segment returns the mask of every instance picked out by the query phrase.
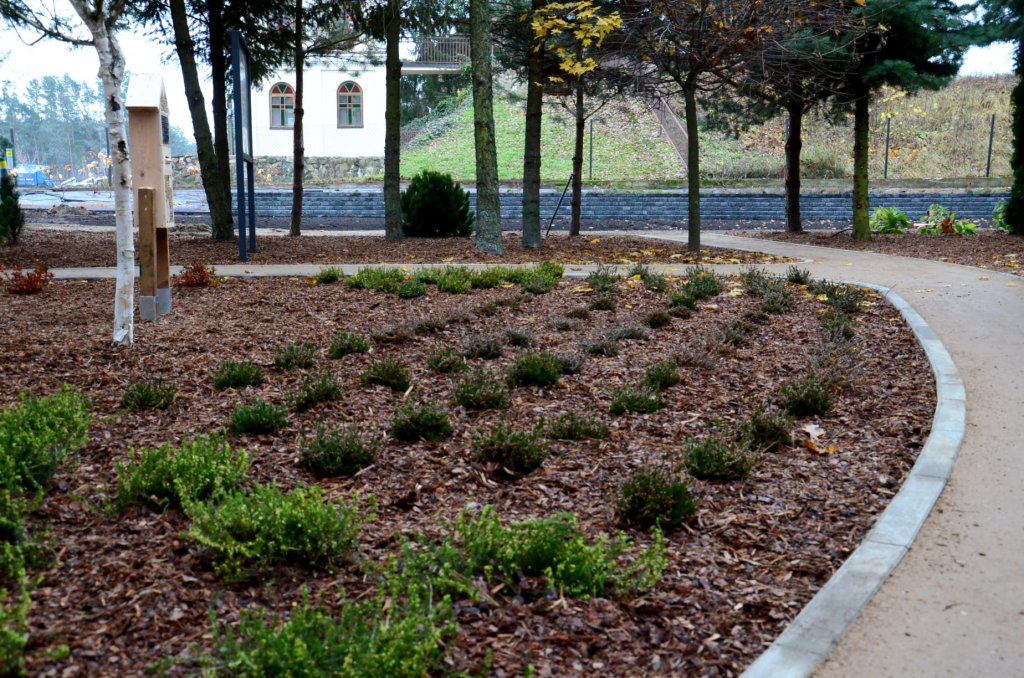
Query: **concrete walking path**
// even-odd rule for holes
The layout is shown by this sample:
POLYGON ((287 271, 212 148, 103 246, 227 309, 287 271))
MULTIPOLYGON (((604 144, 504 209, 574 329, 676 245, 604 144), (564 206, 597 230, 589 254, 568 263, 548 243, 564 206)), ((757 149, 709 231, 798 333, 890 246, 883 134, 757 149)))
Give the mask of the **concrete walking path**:
MULTIPOLYGON (((967 393, 940 383, 940 396, 953 394, 949 405, 961 411, 966 402, 966 434, 949 482, 907 554, 816 673, 822 676, 1024 676, 1024 416, 1024 363, 1019 354, 1024 328, 1024 278, 982 269, 938 262, 705 233, 701 244, 801 258, 815 277, 869 283, 889 288, 916 310, 948 351, 967 393)), ((322 269, 323 265, 235 265, 215 266, 218 275, 303 277, 322 269)), ((829 635, 825 652, 807 654, 804 662, 773 662, 770 675, 805 675, 826 654, 834 639, 829 635)), ((100 279, 113 277, 113 269, 54 269, 58 278, 100 279)), ((868 598, 876 585, 848 577, 840 583, 849 599, 868 598)), ((686 241, 685 231, 643 231, 628 235, 686 241)), ((583 276, 589 267, 567 266, 567 275, 583 276)), ((908 489, 909 501, 930 507, 931 498, 917 500, 908 489)), ((785 264, 766 267, 783 273, 785 264)), ((342 266, 347 273, 360 266, 342 266)), ((682 265, 662 268, 682 271, 682 265)))

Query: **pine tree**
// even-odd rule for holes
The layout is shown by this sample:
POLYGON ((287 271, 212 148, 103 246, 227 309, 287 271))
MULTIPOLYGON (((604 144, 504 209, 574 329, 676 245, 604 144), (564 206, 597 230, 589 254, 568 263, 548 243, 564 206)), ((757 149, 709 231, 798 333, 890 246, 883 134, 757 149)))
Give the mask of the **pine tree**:
POLYGON ((16 245, 24 224, 24 215, 18 201, 19 196, 10 173, 4 173, 0 185, 0 244, 16 245))

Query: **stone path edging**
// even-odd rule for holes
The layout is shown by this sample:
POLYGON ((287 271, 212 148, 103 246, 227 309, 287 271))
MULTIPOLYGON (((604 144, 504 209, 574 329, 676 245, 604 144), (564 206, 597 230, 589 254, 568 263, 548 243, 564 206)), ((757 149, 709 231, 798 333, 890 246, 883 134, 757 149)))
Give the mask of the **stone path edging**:
POLYGON ((901 297, 885 287, 864 283, 850 283, 876 290, 900 312, 926 354, 936 380, 937 404, 930 434, 913 468, 866 538, 765 652, 741 675, 745 678, 794 678, 808 676, 824 661, 909 549, 948 481, 965 434, 966 418, 966 394, 963 382, 946 348, 917 311, 901 297))

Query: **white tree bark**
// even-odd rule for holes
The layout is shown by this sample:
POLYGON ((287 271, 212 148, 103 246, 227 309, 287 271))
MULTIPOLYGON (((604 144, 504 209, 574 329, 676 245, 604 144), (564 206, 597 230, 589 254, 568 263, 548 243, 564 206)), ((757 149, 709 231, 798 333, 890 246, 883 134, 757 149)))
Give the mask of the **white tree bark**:
POLYGON ((134 340, 134 309, 135 255, 132 218, 130 208, 131 195, 130 186, 131 169, 126 135, 124 102, 121 93, 125 67, 124 56, 112 27, 116 17, 106 11, 102 2, 92 3, 82 0, 68 0, 90 32, 100 62, 99 75, 103 85, 105 118, 111 146, 112 178, 114 196, 117 258, 113 334, 113 345, 131 347, 134 340))

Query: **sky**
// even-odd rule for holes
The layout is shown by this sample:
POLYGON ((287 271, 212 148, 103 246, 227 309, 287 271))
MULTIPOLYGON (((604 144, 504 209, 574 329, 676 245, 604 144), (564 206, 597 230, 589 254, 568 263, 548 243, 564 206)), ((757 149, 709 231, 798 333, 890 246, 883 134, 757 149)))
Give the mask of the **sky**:
MULTIPOLYGON (((97 77, 98 59, 92 47, 72 49, 60 43, 44 40, 32 45, 26 44, 32 35, 22 35, 5 28, 0 28, 0 54, 6 52, 9 56, 0 66, 0 80, 25 81, 47 75, 69 75, 78 80, 91 80, 97 77)), ((176 58, 169 54, 172 50, 140 32, 136 33, 125 33, 118 35, 126 56, 127 70, 136 73, 159 73, 163 78, 168 100, 171 123, 181 128, 190 139, 192 134, 182 78, 176 58)), ((998 43, 985 48, 972 48, 967 52, 961 75, 980 75, 1010 73, 1013 67, 1013 45, 1009 43, 998 43)), ((205 80, 203 87, 208 108, 212 90, 205 80)))

